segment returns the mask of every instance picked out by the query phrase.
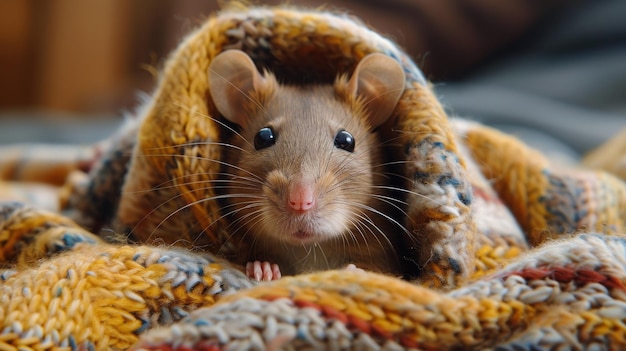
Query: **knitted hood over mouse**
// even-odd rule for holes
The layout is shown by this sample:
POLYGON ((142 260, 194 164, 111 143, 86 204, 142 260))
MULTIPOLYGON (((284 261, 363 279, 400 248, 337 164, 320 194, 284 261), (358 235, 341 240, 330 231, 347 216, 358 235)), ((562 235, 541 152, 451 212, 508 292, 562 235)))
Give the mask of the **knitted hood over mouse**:
MULTIPOLYGON (((394 43, 347 16, 314 11, 256 8, 245 12, 226 11, 210 19, 198 30, 187 37, 166 64, 157 90, 142 114, 135 147, 129 166, 118 207, 112 215, 117 231, 130 234, 139 242, 152 242, 156 239, 167 243, 182 242, 226 255, 240 247, 230 237, 228 223, 223 219, 216 199, 215 187, 209 186, 219 180, 221 163, 226 162, 220 145, 225 129, 214 104, 208 82, 209 64, 216 55, 228 49, 240 49, 247 53, 261 71, 268 70, 274 73, 280 81, 294 84, 315 83, 331 84, 338 75, 351 72, 365 55, 376 52, 385 54, 399 61, 404 69, 406 78, 405 91, 394 113, 397 123, 387 128, 399 131, 392 137, 402 153, 401 161, 406 161, 402 176, 409 178, 406 212, 411 221, 404 224, 412 234, 411 242, 416 243, 410 260, 422 270, 414 272, 423 279, 432 279, 433 286, 451 286, 471 273, 475 231, 470 209, 472 194, 460 155, 446 115, 417 67, 394 43)), ((105 209, 100 209, 90 211, 100 217, 105 209)), ((88 205, 103 202, 90 200, 88 205)))
POLYGON ((213 16, 186 38, 165 62, 156 90, 119 133, 99 145, 99 157, 88 175, 71 175, 61 193, 63 214, 47 212, 15 202, 0 204, 0 261, 6 269, 0 271, 0 349, 133 349, 137 350, 316 349, 533 349, 625 347, 626 291, 626 240, 623 235, 626 218, 626 187, 623 181, 603 172, 556 169, 540 154, 514 138, 472 122, 448 118, 433 91, 411 59, 391 41, 349 16, 322 11, 282 8, 233 8, 213 16), (268 284, 251 281, 224 258, 238 246, 229 241, 229 222, 222 216, 214 187, 224 158, 219 145, 224 132, 208 83, 208 67, 218 53, 235 48, 245 51, 259 68, 271 71, 281 80, 294 83, 328 83, 337 75, 351 71, 366 54, 378 52, 399 61, 406 75, 405 90, 393 113, 393 141, 399 146, 403 177, 407 179, 404 211, 412 241, 403 260, 413 263, 410 281, 374 273, 339 270, 289 277, 268 284), (135 245, 107 242, 101 238, 116 239, 117 233, 129 234, 135 245))

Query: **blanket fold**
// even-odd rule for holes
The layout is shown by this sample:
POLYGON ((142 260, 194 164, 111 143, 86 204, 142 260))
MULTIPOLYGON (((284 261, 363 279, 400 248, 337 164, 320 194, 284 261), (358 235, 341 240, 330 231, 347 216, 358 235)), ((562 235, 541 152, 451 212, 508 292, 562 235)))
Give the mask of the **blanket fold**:
MULTIPOLYGON (((64 172, 65 184, 51 191, 57 203, 50 207, 50 197, 16 196, 16 192, 36 195, 42 190, 19 180, 45 179, 45 175, 13 177, 0 181, 0 196, 18 201, 0 202, 0 350, 70 350, 373 349, 487 349, 510 350, 553 349, 619 349, 625 347, 626 287, 626 183, 612 174, 589 169, 561 169, 517 139, 476 123, 448 117, 417 67, 394 43, 349 16, 317 10, 240 7, 219 12, 186 37, 165 64, 154 94, 118 132, 64 172), (366 54, 377 52, 398 60, 406 74, 405 90, 388 125, 378 132, 394 152, 390 161, 402 164, 401 174, 407 181, 403 223, 410 233, 404 253, 408 280, 376 273, 341 270, 287 277, 267 284, 250 281, 229 259, 239 246, 230 238, 228 224, 209 184, 218 178, 224 154, 219 144, 226 134, 211 96, 207 78, 210 61, 219 53, 234 48, 247 52, 259 69, 271 70, 282 80, 296 84, 332 82, 336 75, 351 71, 366 54)), ((13 163, 0 163, 0 174, 10 174, 13 163)))

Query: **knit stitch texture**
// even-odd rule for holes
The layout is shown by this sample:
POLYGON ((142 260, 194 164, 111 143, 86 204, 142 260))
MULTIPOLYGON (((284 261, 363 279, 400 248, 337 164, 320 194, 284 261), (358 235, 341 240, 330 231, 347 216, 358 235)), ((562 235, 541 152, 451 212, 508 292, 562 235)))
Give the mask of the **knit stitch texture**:
MULTIPOLYGON (((156 91, 132 120, 107 142, 98 145, 100 155, 89 174, 71 173, 57 193, 62 213, 47 211, 38 206, 38 197, 29 196, 34 206, 15 201, 0 204, 0 350, 108 350, 354 349, 423 350, 472 349, 524 350, 547 349, 625 349, 626 284, 626 205, 625 181, 602 171, 557 169, 536 151, 512 137, 473 122, 448 117, 417 67, 395 44, 354 19, 341 14, 282 7, 230 9, 213 16, 185 39, 165 63, 156 91), (218 143, 224 132, 214 105, 208 85, 208 66, 217 54, 233 47, 245 51, 259 68, 270 70, 283 81, 330 83, 338 73, 349 72, 366 54, 378 52, 398 60, 406 74, 405 90, 395 110, 394 140, 399 146, 407 190, 405 226, 419 244, 408 248, 407 261, 416 263, 408 280, 371 272, 336 270, 286 277, 274 282, 253 283, 228 258, 238 244, 229 240, 229 225, 214 200, 216 190, 208 185, 217 179, 224 154, 218 143), (137 244, 119 243, 119 233, 130 233, 137 244)), ((0 182, 0 191, 14 197, 20 183, 0 182)))

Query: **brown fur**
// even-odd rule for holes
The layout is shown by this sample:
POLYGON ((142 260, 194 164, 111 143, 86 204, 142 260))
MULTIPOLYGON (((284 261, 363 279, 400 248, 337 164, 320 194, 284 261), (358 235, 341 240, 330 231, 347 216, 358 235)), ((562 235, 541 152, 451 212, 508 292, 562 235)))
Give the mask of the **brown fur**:
MULTIPOLYGON (((355 80, 338 79, 334 86, 315 85, 300 87, 279 85, 271 74, 263 76, 250 78, 256 83, 225 81, 226 86, 212 86, 212 91, 224 91, 228 89, 237 96, 222 95, 218 98, 229 99, 229 106, 222 106, 226 101, 216 101, 216 105, 228 119, 242 126, 240 135, 233 135, 227 158, 231 162, 224 167, 224 174, 228 174, 223 193, 228 199, 224 207, 230 218, 232 237, 241 248, 238 260, 241 264, 256 260, 277 263, 285 275, 325 269, 342 268, 353 262, 360 268, 392 273, 400 273, 397 250, 398 240, 392 223, 374 212, 387 213, 385 202, 374 197, 382 191, 375 186, 384 184, 379 142, 372 130, 390 116, 379 116, 380 112, 390 114, 389 107, 377 105, 377 101, 366 93, 358 94, 355 80), (317 200, 317 208, 297 217, 287 209, 286 193, 292 183, 303 179, 313 182, 317 200), (263 127, 272 127, 276 136, 276 145, 256 151, 252 143, 256 133, 263 127), (353 153, 334 147, 334 137, 341 128, 354 135, 356 146, 353 153), (293 234, 300 231, 314 234, 303 239, 293 234)), ((215 80, 228 77, 213 75, 215 80)), ((380 94, 378 90, 369 93, 380 94)))

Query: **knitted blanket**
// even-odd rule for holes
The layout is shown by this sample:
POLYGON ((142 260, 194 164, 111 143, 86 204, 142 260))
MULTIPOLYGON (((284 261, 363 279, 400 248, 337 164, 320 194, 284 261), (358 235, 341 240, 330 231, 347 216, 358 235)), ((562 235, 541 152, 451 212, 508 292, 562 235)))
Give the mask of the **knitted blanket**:
POLYGON ((0 202, 0 350, 203 350, 322 349, 401 350, 489 349, 508 350, 567 349, 617 349, 626 348, 626 236, 626 190, 624 181, 603 171, 556 168, 538 152, 510 136, 466 120, 449 118, 415 64, 391 41, 346 15, 290 8, 234 8, 213 16, 185 39, 166 62, 154 93, 116 135, 97 145, 79 167, 50 167, 47 175, 20 157, 5 157, 0 166, 0 195, 17 201, 0 202), (332 270, 286 277, 272 282, 252 282, 229 258, 239 245, 229 240, 229 223, 221 211, 213 183, 219 175, 224 131, 208 85, 208 68, 215 55, 232 48, 245 51, 259 68, 274 72, 282 81, 327 83, 340 73, 350 72, 364 56, 379 52, 400 62, 405 74, 405 89, 395 109, 392 140, 406 181, 402 222, 410 239, 402 258, 406 265, 403 277, 356 270, 332 270), (60 171, 67 180, 62 187, 33 185, 23 180, 57 178, 60 171))

